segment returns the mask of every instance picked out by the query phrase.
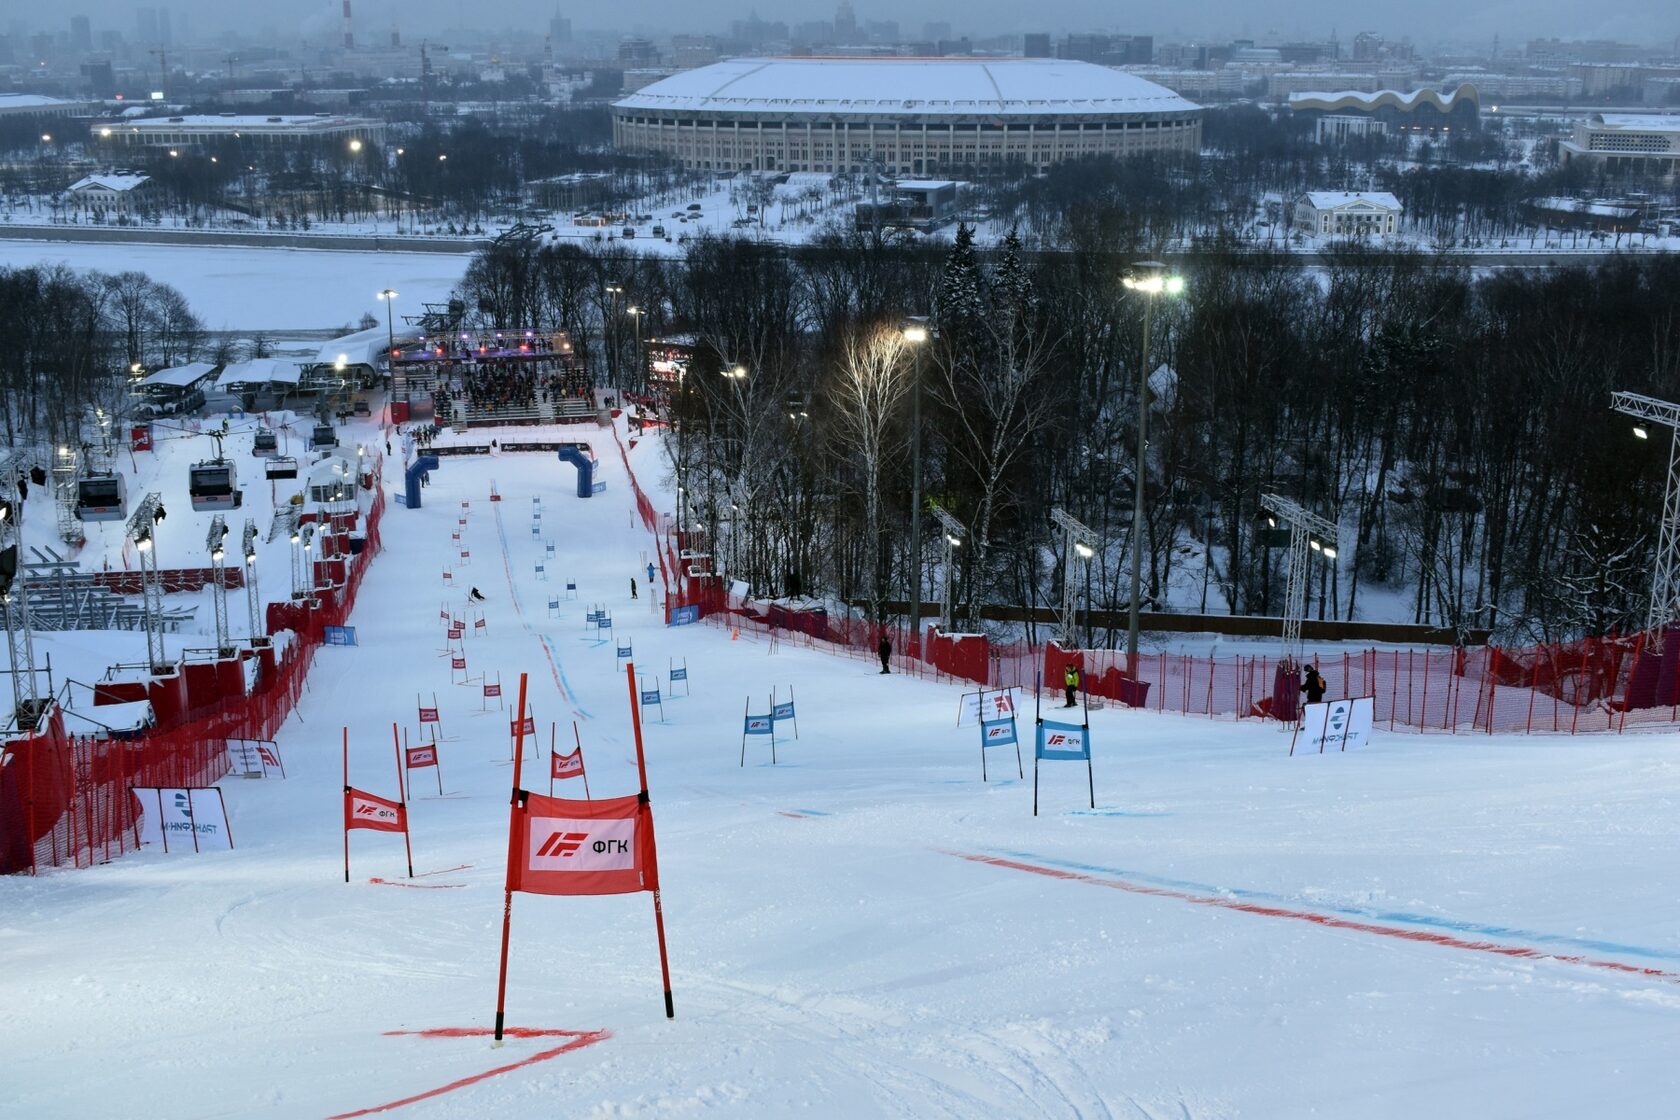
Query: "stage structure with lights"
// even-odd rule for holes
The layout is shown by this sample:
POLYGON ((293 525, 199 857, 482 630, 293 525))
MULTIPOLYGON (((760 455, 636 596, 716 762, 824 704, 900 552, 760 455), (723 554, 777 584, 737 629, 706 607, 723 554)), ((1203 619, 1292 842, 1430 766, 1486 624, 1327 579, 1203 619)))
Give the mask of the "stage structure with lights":
POLYGON ((950 633, 954 628, 956 571, 956 549, 962 545, 968 534, 967 526, 936 504, 930 503, 931 512, 941 525, 945 539, 944 589, 941 616, 941 632, 950 633))
POLYGON ((887 176, 943 175, 967 179, 977 165, 1021 164, 1041 173, 1060 161, 1106 155, 1123 157, 1151 153, 1197 153, 1201 148, 1202 108, 1167 89, 1119 69, 1071 60, 1006 58, 752 58, 728 60, 674 74, 635 91, 613 105, 614 143, 619 149, 660 153, 688 170, 859 173, 872 169, 887 176))
POLYGON ((1080 645, 1077 624, 1077 607, 1085 573, 1100 544, 1100 539, 1095 532, 1057 506, 1051 510, 1051 520, 1062 532, 1064 539, 1063 583, 1061 604, 1058 619, 1059 641, 1064 649, 1079 649, 1080 645))
POLYGON ((566 332, 513 329, 456 330, 444 335, 427 334, 410 343, 393 342, 392 395, 398 422, 411 418, 459 428, 476 425, 585 422, 597 419, 597 404, 587 367, 566 332))
POLYGON ((1660 650, 1664 628, 1680 618, 1680 405, 1635 393, 1617 392, 1612 394, 1612 409, 1638 419, 1634 432, 1641 439, 1651 439, 1651 427, 1659 426, 1668 430, 1670 443, 1668 465, 1647 616, 1647 627, 1651 639, 1660 650))

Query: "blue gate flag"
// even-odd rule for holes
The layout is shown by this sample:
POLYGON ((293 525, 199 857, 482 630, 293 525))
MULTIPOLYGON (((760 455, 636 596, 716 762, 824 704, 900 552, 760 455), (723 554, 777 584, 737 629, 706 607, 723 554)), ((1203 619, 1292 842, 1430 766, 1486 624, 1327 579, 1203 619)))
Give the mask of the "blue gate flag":
POLYGON ((1037 725, 1036 748, 1036 758, 1046 760, 1090 760, 1088 730, 1083 726, 1045 720, 1037 725))

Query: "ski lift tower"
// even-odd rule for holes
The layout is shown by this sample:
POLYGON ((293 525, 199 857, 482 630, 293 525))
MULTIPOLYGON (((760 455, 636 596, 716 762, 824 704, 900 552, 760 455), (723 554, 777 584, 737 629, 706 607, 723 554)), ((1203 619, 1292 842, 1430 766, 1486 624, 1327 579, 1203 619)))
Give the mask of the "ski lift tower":
POLYGON ((1293 500, 1272 494, 1263 494, 1260 505, 1267 511, 1274 526, 1277 520, 1284 521, 1290 530, 1289 563, 1285 613, 1283 623, 1283 658, 1291 669, 1299 670, 1302 654, 1301 628, 1305 616, 1309 550, 1321 552, 1327 560, 1335 560, 1338 529, 1334 523, 1307 510, 1293 500))
POLYGON ((163 614, 162 589, 155 554, 155 535, 157 527, 167 516, 157 492, 149 492, 127 522, 126 535, 135 546, 139 561, 144 625, 147 641, 148 664, 154 674, 168 671, 163 640, 163 614))
POLYGON ((25 582, 25 567, 22 557, 22 531, 19 509, 8 501, 0 501, 0 605, 3 609, 14 696, 14 706, 11 721, 0 721, 0 729, 28 733, 36 728, 50 699, 41 697, 38 690, 25 582))
POLYGON ((249 636, 253 646, 268 644, 261 619, 256 562, 257 558, 255 543, 259 533, 255 520, 247 518, 244 525, 241 548, 245 571, 244 578, 249 616, 249 636))
POLYGON ((214 609, 216 644, 218 657, 232 657, 234 652, 230 643, 224 561, 225 543, 229 530, 222 515, 218 513, 213 517, 206 539, 206 547, 209 554, 212 577, 211 595, 214 609))
POLYGON ((1612 408, 1643 422, 1635 425, 1634 434, 1641 439, 1651 439, 1648 425, 1661 425, 1670 430, 1670 450, 1658 544, 1653 571, 1647 618, 1650 640, 1661 649, 1662 627, 1680 617, 1680 405, 1634 393, 1616 392, 1612 394, 1612 408))
POLYGON ((1061 646, 1065 649, 1078 649, 1079 641, 1076 623, 1076 614, 1080 585, 1077 573, 1086 568, 1100 546, 1100 540, 1094 532, 1059 507, 1054 507, 1050 514, 1052 522, 1063 531, 1064 541, 1063 594, 1058 620, 1061 646))
POLYGON ((945 588, 942 602, 941 621, 941 632, 948 633, 954 629, 955 549, 961 545, 969 532, 965 525, 936 504, 930 503, 931 511, 944 530, 946 548, 945 565, 945 588))

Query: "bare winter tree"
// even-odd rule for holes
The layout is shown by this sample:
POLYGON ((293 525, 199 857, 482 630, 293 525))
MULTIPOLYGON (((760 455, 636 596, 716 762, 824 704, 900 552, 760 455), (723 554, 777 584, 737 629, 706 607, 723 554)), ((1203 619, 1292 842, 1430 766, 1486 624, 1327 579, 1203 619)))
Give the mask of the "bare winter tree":
POLYGON ((895 436, 910 389, 909 346, 900 331, 883 324, 854 327, 842 337, 839 356, 828 387, 835 431, 850 454, 853 478, 864 505, 864 553, 867 567, 865 590, 871 620, 881 621, 885 582, 884 522, 882 492, 884 471, 889 452, 901 442, 895 436))

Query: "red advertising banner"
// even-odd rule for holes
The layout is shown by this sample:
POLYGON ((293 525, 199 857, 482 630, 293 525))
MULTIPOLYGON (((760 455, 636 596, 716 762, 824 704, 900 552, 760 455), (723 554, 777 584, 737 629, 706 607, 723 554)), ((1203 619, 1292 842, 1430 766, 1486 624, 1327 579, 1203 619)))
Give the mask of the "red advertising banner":
POLYGON ((510 722, 510 736, 517 738, 522 735, 535 735, 535 728, 534 717, 526 716, 524 720, 510 722))
POLYGON ((419 709, 419 722, 422 724, 439 722, 438 708, 429 708, 423 707, 419 709))
POLYGON ((452 657, 451 662, 451 666, 452 670, 465 670, 467 666, 465 657, 452 657))
POLYGON ((346 787, 344 794, 344 826, 346 830, 359 828, 390 832, 407 832, 406 809, 400 802, 346 787))
POLYGON ((463 637, 463 633, 461 629, 457 627, 451 627, 446 632, 446 638, 449 640, 458 640, 463 637))
POLYGON ((486 697, 500 697, 502 694, 502 687, 499 682, 492 684, 487 683, 483 687, 483 695, 486 697))
POLYGON ((406 752, 406 764, 409 769, 437 766, 438 762, 435 746, 420 746, 408 748, 406 752))
POLYGON ((581 776, 584 770, 581 748, 565 756, 551 754, 551 776, 555 779, 562 779, 581 776))
POLYGON ((558 895, 604 895, 657 890, 658 882, 650 806, 638 794, 599 801, 567 800, 521 791, 521 802, 515 814, 514 860, 508 865, 507 890, 558 895))

